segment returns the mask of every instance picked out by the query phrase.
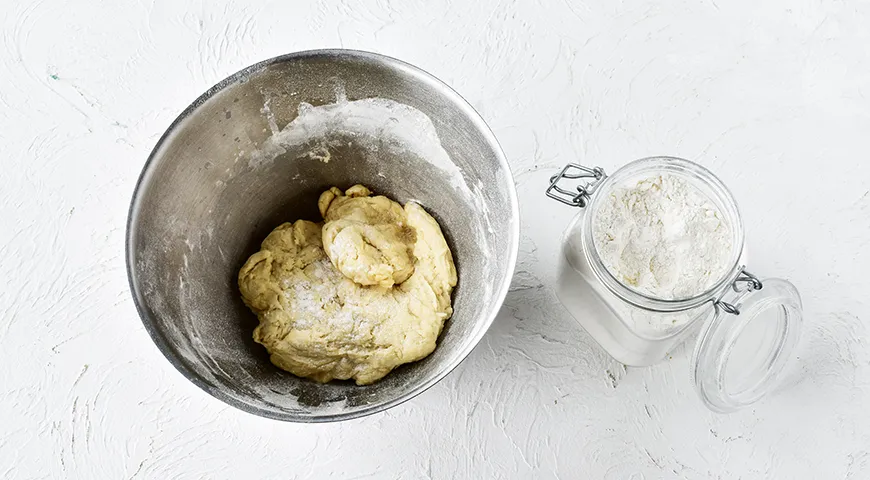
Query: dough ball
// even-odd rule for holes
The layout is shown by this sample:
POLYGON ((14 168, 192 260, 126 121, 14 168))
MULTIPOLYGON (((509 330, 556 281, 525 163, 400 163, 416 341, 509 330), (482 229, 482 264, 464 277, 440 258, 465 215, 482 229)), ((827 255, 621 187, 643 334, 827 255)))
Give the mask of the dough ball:
POLYGON ((361 185, 355 185, 344 193, 334 187, 322 194, 317 204, 325 220, 323 228, 323 248, 337 270, 360 285, 377 285, 388 287, 405 282, 414 271, 413 246, 416 240, 416 233, 408 226, 407 216, 401 205, 385 196, 371 196, 371 191, 361 185))
MULTIPOLYGON (((388 204, 378 199, 376 205, 388 209, 390 218, 395 218, 397 206, 413 240, 408 247, 407 239, 395 240, 411 250, 412 272, 399 286, 360 285, 338 270, 325 253, 321 225, 302 220, 278 226, 263 242, 261 250, 250 257, 239 273, 239 285, 243 300, 258 316, 260 322, 253 335, 255 341, 265 346, 274 365, 296 375, 322 382, 338 379, 354 379, 360 386, 377 381, 399 365, 422 359, 433 351, 445 321, 452 315, 451 294, 457 280, 452 256, 438 224, 421 206, 410 202, 404 208, 387 199, 388 204)), ((375 213, 384 209, 359 206, 346 215, 364 226, 384 218, 375 213)), ((327 213, 333 207, 332 203, 356 198, 374 200, 366 188, 355 188, 356 196, 331 190, 333 198, 326 201, 327 213)), ((349 267, 362 271, 348 258, 349 267)), ((391 251, 392 246, 384 245, 384 250, 391 251)))

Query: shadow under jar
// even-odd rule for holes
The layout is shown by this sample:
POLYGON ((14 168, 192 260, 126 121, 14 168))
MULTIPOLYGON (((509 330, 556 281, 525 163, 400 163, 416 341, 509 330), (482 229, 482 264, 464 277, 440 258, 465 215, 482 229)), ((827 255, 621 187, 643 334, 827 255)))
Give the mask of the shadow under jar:
POLYGON ((799 338, 802 319, 801 299, 795 287, 785 279, 759 279, 747 271, 743 224, 734 198, 722 182, 708 170, 690 161, 672 157, 651 157, 630 162, 608 177, 602 169, 570 164, 551 179, 546 193, 550 198, 581 209, 568 226, 562 238, 557 293, 561 302, 592 337, 616 360, 630 366, 647 366, 658 362, 693 333, 698 332, 698 338, 691 361, 692 380, 701 399, 711 409, 718 412, 733 411, 756 402, 775 387, 799 338), (649 296, 622 283, 606 267, 594 242, 593 223, 605 199, 617 188, 633 180, 661 174, 678 177, 705 195, 717 208, 731 227, 731 258, 723 274, 706 290, 688 298, 668 299, 649 296), (581 185, 568 189, 565 184, 573 181, 581 185))

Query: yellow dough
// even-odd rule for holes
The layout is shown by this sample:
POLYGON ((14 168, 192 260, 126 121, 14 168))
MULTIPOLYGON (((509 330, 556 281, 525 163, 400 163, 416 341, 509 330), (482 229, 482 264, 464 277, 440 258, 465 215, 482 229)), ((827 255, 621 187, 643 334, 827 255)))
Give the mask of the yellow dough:
POLYGON ((325 252, 337 269, 348 278, 362 285, 379 285, 387 287, 404 282, 414 271, 413 247, 416 240, 415 230, 407 225, 407 214, 399 204, 383 196, 370 197, 371 193, 365 186, 356 185, 343 194, 335 186, 321 195, 318 206, 326 222, 323 227, 323 244, 325 252))
POLYGON ((377 381, 399 365, 422 359, 433 351, 444 323, 452 314, 451 294, 457 280, 453 259, 438 223, 418 204, 410 202, 403 207, 386 197, 373 197, 367 188, 357 185, 343 193, 335 187, 322 194, 318 206, 326 221, 324 226, 303 220, 278 226, 263 242, 261 250, 250 257, 239 273, 239 285, 244 302, 258 315, 260 322, 254 333, 254 340, 266 347, 275 365, 296 375, 324 382, 334 379, 354 379, 359 386, 377 381))

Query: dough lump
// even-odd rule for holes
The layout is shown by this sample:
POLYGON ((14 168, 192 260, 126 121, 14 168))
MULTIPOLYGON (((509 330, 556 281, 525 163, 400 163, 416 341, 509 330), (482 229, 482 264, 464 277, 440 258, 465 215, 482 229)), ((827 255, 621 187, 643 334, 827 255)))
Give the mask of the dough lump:
POLYGON ((414 270, 413 246, 416 240, 416 231, 407 224, 407 216, 401 205, 383 196, 372 197, 370 191, 365 186, 355 185, 344 194, 334 187, 322 194, 318 203, 320 211, 325 220, 322 232, 324 250, 336 268, 343 274, 360 285, 379 285, 387 287, 402 283, 410 277, 414 270))
POLYGON ((368 188, 358 185, 344 192, 334 188, 322 194, 319 204, 326 225, 303 220, 278 226, 263 242, 261 250, 250 257, 239 273, 239 285, 244 302, 258 315, 259 325, 254 332, 254 340, 265 346, 274 365, 296 375, 322 382, 338 379, 354 379, 359 386, 377 381, 399 365, 422 359, 433 351, 444 323, 452 314, 451 294, 457 280, 453 258, 439 225, 420 205, 410 202, 403 207, 385 197, 372 197, 368 188))

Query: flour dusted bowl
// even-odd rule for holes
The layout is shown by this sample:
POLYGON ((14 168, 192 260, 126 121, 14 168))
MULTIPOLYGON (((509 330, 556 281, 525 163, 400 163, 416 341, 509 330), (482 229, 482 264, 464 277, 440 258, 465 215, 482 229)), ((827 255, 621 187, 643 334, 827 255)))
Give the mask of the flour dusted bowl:
POLYGON ((495 318, 508 288, 516 260, 519 224, 516 196, 509 168, 497 141, 478 114, 454 91, 427 73, 399 61, 375 54, 346 50, 323 50, 291 54, 264 61, 234 74, 203 94, 174 121, 155 147, 142 173, 131 203, 127 229, 127 264, 132 294, 145 327, 163 354, 184 376, 215 397, 242 410, 275 419, 302 422, 338 421, 378 412, 412 398, 444 377, 470 353, 495 318), (275 226, 301 218, 318 221, 317 196, 330 185, 346 188, 359 182, 400 202, 417 200, 438 220, 453 251, 459 278, 453 297, 454 316, 446 322, 435 352, 421 361, 402 366, 374 385, 358 386, 348 382, 314 383, 273 367, 264 348, 251 340, 257 317, 241 302, 236 279, 240 267, 275 226), (344 102, 372 107, 320 120, 305 112, 326 112, 317 108, 344 102), (352 103, 376 97, 376 103, 352 103))

